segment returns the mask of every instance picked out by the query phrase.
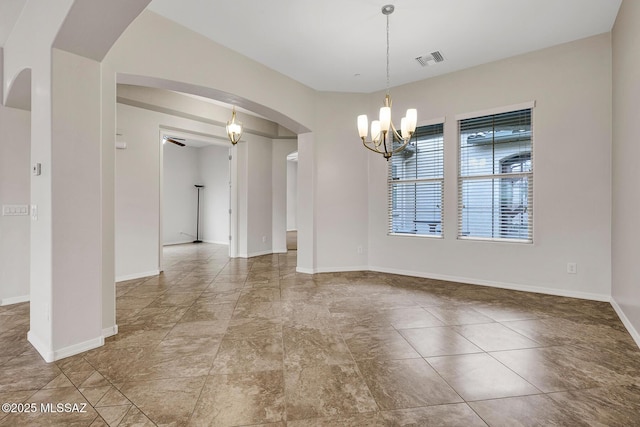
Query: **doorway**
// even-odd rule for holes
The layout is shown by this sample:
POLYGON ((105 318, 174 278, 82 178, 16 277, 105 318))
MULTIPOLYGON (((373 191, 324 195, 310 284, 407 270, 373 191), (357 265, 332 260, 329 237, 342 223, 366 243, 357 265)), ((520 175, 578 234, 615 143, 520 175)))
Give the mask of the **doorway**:
POLYGON ((233 237, 232 225, 233 221, 230 217, 231 192, 233 180, 231 173, 229 145, 215 138, 171 129, 160 129, 161 154, 160 243, 159 251, 161 271, 163 264, 162 256, 164 246, 200 242, 229 245, 229 239, 233 237))
POLYGON ((286 239, 286 243, 287 251, 293 250, 297 250, 297 188, 298 152, 296 151, 287 155, 287 175, 286 179, 287 195, 286 220, 286 228, 287 232, 286 239))

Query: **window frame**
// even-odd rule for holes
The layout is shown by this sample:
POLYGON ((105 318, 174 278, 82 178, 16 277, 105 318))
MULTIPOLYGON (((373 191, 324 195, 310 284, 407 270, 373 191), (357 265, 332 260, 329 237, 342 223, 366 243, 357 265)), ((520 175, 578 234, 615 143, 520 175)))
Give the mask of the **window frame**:
MULTIPOLYGON (((529 102, 469 113, 462 114, 455 116, 457 128, 457 239, 462 240, 499 242, 506 243, 533 244, 534 240, 534 155, 534 123, 535 101, 529 102), (522 110, 530 110, 530 147, 526 161, 530 161, 531 167, 529 172, 505 173, 502 169, 502 163, 500 171, 487 174, 467 176, 462 176, 462 141, 461 122, 468 119, 476 119, 508 113, 514 113, 522 110), (493 186, 498 180, 498 186, 502 188, 502 179, 517 179, 527 177, 529 187, 527 203, 528 226, 527 238, 500 237, 492 230, 493 237, 463 235, 463 182, 490 180, 493 186)), ((495 149, 496 141, 492 140, 489 144, 495 149)), ((505 156, 500 162, 509 158, 505 156)), ((498 212, 503 208, 499 205, 498 212)))
MULTIPOLYGON (((443 239, 444 237, 444 204, 445 182, 445 161, 444 157, 445 149, 445 117, 435 119, 420 123, 417 128, 416 135, 419 129, 434 126, 441 126, 443 132, 440 134, 441 144, 441 148, 434 154, 439 156, 441 160, 440 169, 442 173, 437 177, 422 178, 402 179, 393 179, 393 172, 394 165, 393 158, 401 154, 399 153, 394 155, 388 162, 387 185, 387 236, 401 237, 443 239), (435 183, 440 183, 439 222, 433 221, 436 225, 428 224, 429 229, 437 230, 438 226, 440 230, 438 234, 424 233, 412 232, 398 232, 393 230, 394 222, 394 206, 396 206, 397 200, 394 196, 398 184, 435 183)), ((414 216, 417 209, 417 200, 414 200, 414 216)), ((417 135, 411 138, 413 142, 417 135)), ((419 140, 415 139, 416 143, 419 140)))

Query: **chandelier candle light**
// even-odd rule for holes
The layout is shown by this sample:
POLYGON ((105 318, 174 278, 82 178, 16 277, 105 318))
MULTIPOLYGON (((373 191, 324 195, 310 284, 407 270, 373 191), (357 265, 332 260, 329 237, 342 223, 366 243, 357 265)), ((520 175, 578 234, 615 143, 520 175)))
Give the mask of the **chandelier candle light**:
POLYGON ((387 79, 386 90, 386 95, 384 101, 384 106, 380 108, 379 119, 371 121, 371 140, 367 142, 368 127, 369 127, 367 115, 362 115, 358 116, 357 123, 359 134, 364 146, 368 149, 377 153, 382 154, 387 161, 392 155, 401 151, 406 147, 411 137, 415 131, 417 123, 417 109, 407 109, 406 116, 401 119, 400 134, 397 130, 391 120, 391 109, 392 103, 389 88, 390 84, 389 59, 389 16, 394 10, 394 5, 386 5, 381 8, 382 14, 386 16, 386 40, 387 44, 386 59, 386 75, 387 79), (398 141, 398 146, 394 148, 394 140, 398 141))
POLYGON ((233 107, 232 116, 231 120, 227 122, 226 129, 227 134, 232 144, 234 145, 238 143, 242 135, 243 128, 242 126, 242 122, 236 121, 236 114, 235 107, 233 107))

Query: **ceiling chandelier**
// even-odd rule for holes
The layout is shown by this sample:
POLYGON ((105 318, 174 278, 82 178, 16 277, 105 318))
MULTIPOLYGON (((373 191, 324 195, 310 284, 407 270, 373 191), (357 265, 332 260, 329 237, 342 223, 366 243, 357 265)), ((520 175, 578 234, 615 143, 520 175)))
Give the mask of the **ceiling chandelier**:
POLYGON ((236 114, 235 107, 233 107, 232 116, 231 120, 227 122, 226 130, 228 137, 233 145, 238 143, 242 135, 243 129, 242 122, 236 121, 236 114))
POLYGON ((385 159, 389 160, 393 154, 397 153, 403 150, 407 145, 416 128, 417 120, 417 109, 407 109, 406 116, 401 119, 400 133, 391 121, 391 108, 392 104, 389 87, 390 87, 389 56, 389 16, 394 10, 394 5, 386 5, 381 8, 382 14, 386 16, 386 75, 387 79, 386 84, 386 95, 384 101, 384 107, 380 108, 379 119, 371 121, 371 140, 367 142, 368 127, 369 127, 367 115, 362 115, 358 116, 357 123, 359 134, 364 146, 370 150, 383 155, 385 159))

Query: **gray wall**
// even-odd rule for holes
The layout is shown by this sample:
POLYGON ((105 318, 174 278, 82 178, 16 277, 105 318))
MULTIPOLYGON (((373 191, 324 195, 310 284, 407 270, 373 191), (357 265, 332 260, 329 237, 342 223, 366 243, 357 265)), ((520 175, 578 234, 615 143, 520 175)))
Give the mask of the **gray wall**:
POLYGON ((401 111, 412 106, 418 109, 420 122, 444 118, 444 161, 445 165, 443 239, 387 236, 387 163, 379 156, 369 158, 369 266, 378 270, 517 289, 604 300, 609 300, 611 285, 610 237, 611 217, 611 42, 609 33, 484 65, 393 89, 394 107, 401 111), (535 101, 533 112, 534 205, 534 243, 528 244, 457 240, 458 118, 472 114, 480 116, 502 108, 535 101), (566 274, 569 261, 577 263, 577 274, 566 274))
POLYGON ((638 119, 640 115, 639 97, 640 93, 640 56, 637 51, 640 44, 640 1, 624 0, 612 32, 613 48, 613 148, 612 165, 613 169, 612 222, 612 293, 614 304, 626 325, 632 332, 636 341, 640 346, 640 264, 637 259, 640 252, 640 228, 639 224, 640 200, 640 169, 637 164, 640 157, 640 145, 638 139, 638 119))
MULTIPOLYGON (((0 105, 0 205, 30 205, 30 112, 6 107, 0 105)), ((3 216, 0 211, 0 305, 15 303, 29 300, 29 264, 30 216, 3 216)))

